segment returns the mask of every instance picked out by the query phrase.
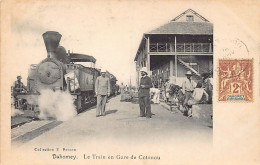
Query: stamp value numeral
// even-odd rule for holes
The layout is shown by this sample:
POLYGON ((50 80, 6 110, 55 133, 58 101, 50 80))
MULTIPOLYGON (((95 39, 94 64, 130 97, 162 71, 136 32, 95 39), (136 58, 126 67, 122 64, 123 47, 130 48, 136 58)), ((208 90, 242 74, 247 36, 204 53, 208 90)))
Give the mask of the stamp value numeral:
POLYGON ((231 83, 231 92, 234 94, 241 94, 241 83, 231 83))

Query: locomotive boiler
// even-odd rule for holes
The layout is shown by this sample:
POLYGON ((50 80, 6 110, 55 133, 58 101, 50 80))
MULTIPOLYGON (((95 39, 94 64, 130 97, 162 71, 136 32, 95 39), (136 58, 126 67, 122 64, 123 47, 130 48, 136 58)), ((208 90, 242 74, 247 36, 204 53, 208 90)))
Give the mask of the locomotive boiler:
MULTIPOLYGON (((28 105, 37 105, 37 98, 41 93, 41 91, 47 89, 57 91, 57 90, 70 92, 74 97, 74 102, 77 108, 78 113, 82 111, 86 107, 96 102, 95 91, 95 82, 97 77, 100 76, 100 70, 95 68, 96 59, 93 57, 88 55, 66 52, 65 48, 59 45, 62 35, 57 32, 52 31, 48 31, 43 34, 43 38, 46 48, 47 53, 47 57, 38 64, 37 65, 33 64, 30 66, 28 74, 27 83, 28 92, 24 94, 20 94, 16 97, 27 100, 28 105), (91 62, 91 67, 86 67, 80 64, 75 64, 75 62, 91 62)), ((114 94, 114 87, 117 81, 115 76, 107 71, 107 75, 110 79, 111 83, 111 94, 114 94)))

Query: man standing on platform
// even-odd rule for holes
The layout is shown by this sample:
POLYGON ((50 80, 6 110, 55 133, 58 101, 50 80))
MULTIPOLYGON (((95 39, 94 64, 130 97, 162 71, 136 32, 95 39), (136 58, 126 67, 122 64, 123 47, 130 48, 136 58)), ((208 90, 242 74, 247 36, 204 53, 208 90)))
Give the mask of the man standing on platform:
POLYGON ((95 90, 97 97, 97 102, 96 117, 103 116, 105 116, 105 108, 107 100, 107 98, 110 94, 110 82, 108 77, 106 77, 106 70, 102 69, 101 70, 101 76, 97 77, 95 84, 95 90))
POLYGON ((152 88, 152 82, 150 77, 148 77, 147 69, 145 68, 143 68, 139 71, 141 71, 141 77, 140 84, 138 92, 139 101, 140 111, 140 117, 144 117, 151 118, 152 114, 151 111, 150 94, 150 88, 152 88))
POLYGON ((123 83, 121 83, 120 87, 120 91, 121 97, 120 101, 125 101, 125 87, 123 83))
POLYGON ((186 76, 187 76, 186 80, 185 78, 182 84, 182 91, 185 96, 185 99, 183 104, 184 108, 184 116, 188 116, 188 110, 189 110, 188 106, 188 102, 189 100, 192 96, 192 94, 196 86, 195 82, 192 80, 191 79, 192 75, 191 71, 187 71, 186 76))

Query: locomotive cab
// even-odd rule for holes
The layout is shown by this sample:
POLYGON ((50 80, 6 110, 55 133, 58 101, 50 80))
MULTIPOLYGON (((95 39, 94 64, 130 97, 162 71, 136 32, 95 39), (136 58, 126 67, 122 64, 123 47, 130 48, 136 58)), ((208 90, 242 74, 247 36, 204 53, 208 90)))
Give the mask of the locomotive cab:
POLYGON ((70 59, 71 64, 66 64, 66 73, 65 78, 67 85, 67 89, 70 93, 76 97, 77 97, 76 102, 77 108, 78 106, 78 111, 84 110, 83 109, 87 106, 96 103, 96 100, 94 91, 94 87, 96 79, 100 74, 98 70, 96 69, 95 68, 95 64, 96 60, 94 57, 87 55, 74 53, 70 53, 68 52, 70 59), (81 63, 90 63, 92 67, 86 67, 80 64, 74 64, 78 62, 81 63))

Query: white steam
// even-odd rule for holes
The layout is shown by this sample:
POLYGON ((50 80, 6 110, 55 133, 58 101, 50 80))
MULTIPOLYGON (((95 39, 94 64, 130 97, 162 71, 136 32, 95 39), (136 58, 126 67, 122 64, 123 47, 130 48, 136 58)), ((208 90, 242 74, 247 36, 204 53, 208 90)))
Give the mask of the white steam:
POLYGON ((39 118, 42 119, 55 118, 55 119, 60 121, 64 121, 68 120, 73 117, 77 114, 76 109, 73 103, 73 97, 68 93, 60 91, 54 91, 47 89, 48 90, 43 90, 40 92, 41 94, 39 97, 38 101, 40 112, 39 118))
POLYGON ((201 108, 197 105, 192 105, 192 117, 195 118, 199 119, 200 118, 200 114, 201 108))
POLYGON ((17 109, 16 109, 13 107, 11 107, 11 115, 12 117, 23 114, 25 113, 21 110, 17 109))

